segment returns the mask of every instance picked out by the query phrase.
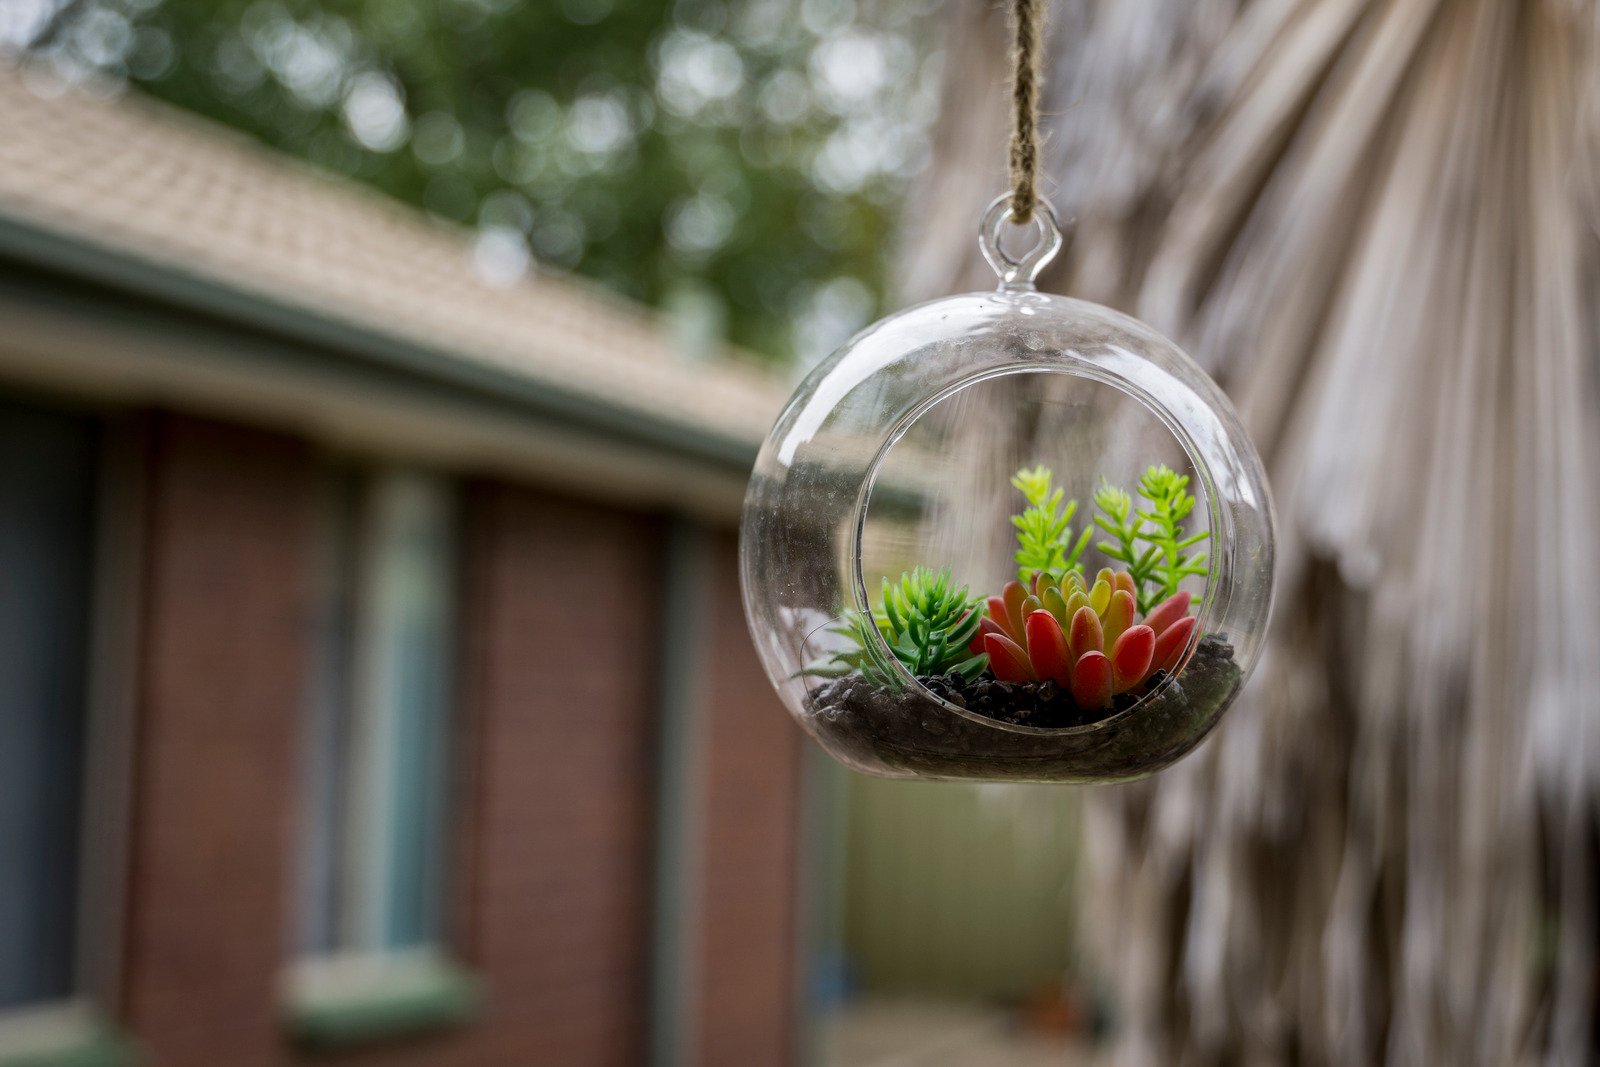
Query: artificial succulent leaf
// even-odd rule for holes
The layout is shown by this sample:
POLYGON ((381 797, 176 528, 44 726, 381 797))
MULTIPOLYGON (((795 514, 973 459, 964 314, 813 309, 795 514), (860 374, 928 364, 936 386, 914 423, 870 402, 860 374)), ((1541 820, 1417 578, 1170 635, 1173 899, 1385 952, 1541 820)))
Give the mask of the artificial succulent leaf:
POLYGON ((843 655, 832 655, 815 658, 798 672, 795 677, 807 676, 830 679, 840 678, 857 671, 859 667, 843 655))
POLYGON ((1192 597, 1188 591, 1181 591, 1150 610, 1144 621, 1155 632, 1158 637, 1174 623, 1187 615, 1192 597))
POLYGON ((982 638, 985 634, 992 633, 1006 635, 1006 631, 991 617, 985 616, 980 620, 979 629, 968 646, 976 653, 983 651, 984 647, 982 638))
POLYGON ((1088 595, 1089 604, 1097 614, 1104 615, 1109 605, 1112 591, 1110 582, 1104 578, 1098 578, 1088 595))
POLYGON ((970 681, 978 677, 989 665, 990 657, 985 653, 975 655, 958 663, 950 668, 950 672, 970 681))
POLYGON ((886 576, 882 583, 881 610, 893 632, 898 633, 904 629, 904 625, 898 610, 896 591, 886 576))
POLYGON ((1101 651, 1091 651, 1079 658, 1072 669, 1069 688, 1075 702, 1081 707, 1087 709, 1102 708, 1110 702, 1114 682, 1112 666, 1109 660, 1101 651))
POLYGON ((953 665, 982 650, 970 648, 982 622, 979 606, 969 599, 966 587, 956 588, 948 570, 937 571, 919 566, 893 580, 883 580, 881 602, 870 614, 847 611, 842 628, 834 627, 832 632, 848 638, 856 647, 839 651, 827 662, 847 665, 878 682, 897 684, 890 659, 897 660, 913 673, 944 673, 953 665))
POLYGON ((1119 638, 1133 625, 1136 612, 1134 594, 1130 591, 1118 588, 1112 595, 1103 619, 1103 648, 1114 647, 1119 638))
POLYGON ((1067 604, 1058 588, 1050 588, 1045 590, 1042 600, 1044 608, 1052 614, 1060 625, 1065 626, 1069 623, 1071 616, 1067 608, 1067 604))
POLYGON ((967 610, 958 623, 950 629, 946 637, 949 646, 956 647, 967 645, 976 638, 980 630, 983 619, 982 614, 977 609, 973 608, 967 610))
MULTIPOLYGON (((1088 546, 1094 534, 1094 526, 1086 525, 1071 551, 1067 555, 1067 562, 1069 569, 1078 568, 1083 553, 1088 546)), ((1073 569, 1071 573, 1077 573, 1073 569)))
POLYGON ((1038 610, 1029 615, 1026 623, 1027 649, 1033 670, 1041 679, 1053 679, 1063 685, 1069 684, 1072 660, 1061 626, 1048 610, 1038 610))
POLYGON ((1023 494, 1029 505, 1021 514, 1012 517, 1011 522, 1017 533, 1018 548, 1013 557, 1018 564, 1018 577, 1029 584, 1035 593, 1043 592, 1034 584, 1037 572, 1063 570, 1070 564, 1067 554, 1071 537, 1071 522, 1078 502, 1064 499, 1064 490, 1051 485, 1052 475, 1048 468, 1036 467, 1019 471, 1011 482, 1023 494))
POLYGON ((1037 465, 1031 468, 1023 468, 1013 475, 1009 482, 1020 491, 1031 505, 1041 505, 1051 493, 1053 476, 1051 469, 1042 465, 1037 465))
POLYGON ((1004 635, 991 633, 984 636, 985 649, 990 659, 990 668, 999 681, 1021 683, 1035 680, 1029 659, 1022 647, 1004 635))
POLYGON ((1006 630, 1019 641, 1023 639, 1025 615, 1022 610, 1022 604, 1029 594, 1020 581, 1013 580, 1006 583, 1002 590, 1002 597, 1005 608, 1006 630))
POLYGON ((991 596, 986 601, 988 617, 998 628, 1002 632, 1016 639, 1021 637, 1020 633, 1012 633, 1010 626, 1007 608, 1001 597, 991 596))
POLYGON ((1069 645, 1075 660, 1091 652, 1103 651, 1104 646, 1102 625, 1099 617, 1090 606, 1086 605, 1079 608, 1072 618, 1069 630, 1069 645))
POLYGON ((1158 635, 1154 644, 1152 667, 1171 673, 1177 669, 1179 662, 1198 623, 1196 618, 1186 615, 1171 624, 1158 635))
POLYGON ((1138 686, 1150 674, 1155 644, 1155 635, 1148 626, 1138 625, 1130 628, 1123 633, 1113 646, 1110 658, 1114 673, 1114 689, 1118 694, 1138 686))

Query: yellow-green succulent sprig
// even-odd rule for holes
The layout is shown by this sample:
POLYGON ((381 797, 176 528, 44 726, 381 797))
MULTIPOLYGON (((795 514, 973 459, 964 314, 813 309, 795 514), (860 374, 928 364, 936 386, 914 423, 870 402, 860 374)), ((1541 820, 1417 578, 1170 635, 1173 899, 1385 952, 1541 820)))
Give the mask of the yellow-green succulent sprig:
POLYGON ((1064 500, 1064 490, 1053 487, 1053 472, 1043 465, 1019 470, 1010 483, 1023 494, 1029 505, 1021 514, 1012 517, 1011 521, 1017 532, 1018 546, 1014 559, 1018 566, 1018 580, 1026 581, 1039 572, 1057 575, 1080 569, 1081 557, 1092 536, 1092 528, 1086 527, 1075 540, 1070 523, 1078 507, 1076 499, 1064 500))

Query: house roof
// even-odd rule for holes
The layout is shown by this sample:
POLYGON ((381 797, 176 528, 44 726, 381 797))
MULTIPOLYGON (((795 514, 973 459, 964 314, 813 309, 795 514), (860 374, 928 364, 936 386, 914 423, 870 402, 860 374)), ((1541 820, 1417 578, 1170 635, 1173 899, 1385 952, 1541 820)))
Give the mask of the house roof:
MULTIPOLYGON (((475 402, 493 407, 500 448, 458 444, 453 459, 530 449, 557 469, 593 456, 596 446, 654 465, 643 479, 663 502, 673 502, 674 463, 717 475, 716 508, 724 511, 789 389, 782 379, 729 351, 694 361, 677 350, 660 319, 591 285, 540 270, 507 287, 489 283, 473 267, 470 236, 366 189, 276 154, 244 136, 134 94, 52 85, 33 72, 0 64, 0 259, 12 268, 0 291, 15 297, 6 320, 42 332, 54 349, 29 362, 0 330, 0 371, 58 369, 57 386, 119 380, 133 393, 171 388, 173 376, 198 376, 217 398, 248 347, 240 382, 257 408, 281 385, 292 416, 333 427, 376 426, 373 448, 394 445, 376 396, 405 387, 413 407, 444 399, 465 415, 475 402), (128 379, 139 357, 139 327, 153 351, 167 334, 180 334, 201 362, 181 374, 169 363, 128 379), (75 364, 65 352, 88 356, 84 309, 123 311, 104 339, 124 338, 121 357, 75 364), (287 362, 338 364, 347 374, 336 382, 323 375, 311 396, 270 377, 271 349, 287 362), (341 389, 368 390, 366 417, 340 415, 335 402, 341 389), (68 302, 59 298, 64 285, 88 287, 68 302), (157 312, 166 326, 133 320, 157 312), (511 446, 520 419, 526 442, 511 446)), ((602 463, 573 482, 606 475, 602 463)), ((425 424, 401 418, 415 439, 425 424)))

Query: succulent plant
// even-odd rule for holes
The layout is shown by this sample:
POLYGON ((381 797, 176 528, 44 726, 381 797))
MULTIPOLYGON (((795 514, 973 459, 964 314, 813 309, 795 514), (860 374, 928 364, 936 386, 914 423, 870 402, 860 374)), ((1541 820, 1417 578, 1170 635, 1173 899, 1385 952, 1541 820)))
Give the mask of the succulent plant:
POLYGON ((1187 591, 1177 592, 1141 617, 1136 604, 1136 582, 1131 571, 1104 568, 1089 585, 1072 570, 1059 581, 1044 571, 1035 572, 1028 586, 1017 580, 1007 583, 1000 596, 990 597, 969 650, 987 652, 990 668, 998 680, 1018 683, 1052 680, 1067 690, 1079 706, 1089 710, 1108 706, 1115 695, 1138 689, 1158 670, 1174 671, 1198 623, 1188 612, 1192 597, 1187 591))
POLYGON ((859 672, 878 684, 897 688, 899 681, 868 628, 875 627, 892 655, 914 676, 955 674, 970 680, 990 665, 988 655, 981 649, 969 649, 983 620, 978 600, 969 596, 967 587, 954 588, 950 571, 917 567, 894 582, 884 578, 879 603, 869 617, 860 611, 846 611, 843 623, 829 630, 850 640, 851 645, 814 662, 801 673, 821 677, 836 677, 859 672))
POLYGON ((1010 481, 1028 503, 1011 521, 1016 531, 1019 580, 1007 582, 1000 595, 978 600, 953 584, 950 571, 918 567, 882 584, 879 602, 870 612, 848 611, 829 632, 846 639, 841 648, 811 663, 800 674, 822 677, 862 676, 879 686, 901 688, 905 673, 921 677, 954 675, 970 681, 988 669, 1002 683, 1056 682, 1085 710, 1111 707, 1114 697, 1141 689, 1156 671, 1175 671, 1199 624, 1188 612, 1196 600, 1180 587, 1187 577, 1207 575, 1206 553, 1192 551, 1209 533, 1187 533, 1183 525, 1197 503, 1187 490, 1190 478, 1161 465, 1148 467, 1134 496, 1103 480, 1093 499, 1097 509, 1093 522, 1075 535, 1071 524, 1078 505, 1053 484, 1052 470, 1038 466, 1018 471, 1010 481), (1106 536, 1096 547, 1123 569, 1103 568, 1089 581, 1081 560, 1097 528, 1106 536))
POLYGON ((1014 558, 1019 565, 1018 578, 1024 580, 1039 571, 1055 574, 1078 569, 1080 559, 1092 536, 1093 527, 1089 526, 1074 540, 1070 523, 1077 509, 1077 500, 1063 501, 1064 490, 1052 487, 1053 473, 1048 467, 1038 466, 1017 471, 1010 483, 1022 492, 1029 505, 1021 514, 1012 517, 1011 521, 1017 532, 1019 546, 1014 558))
POLYGON ((1204 552, 1188 552, 1209 537, 1209 531, 1186 535, 1182 525, 1196 503, 1187 489, 1190 479, 1163 465, 1150 466, 1142 477, 1137 491, 1143 505, 1136 507, 1129 493, 1103 481, 1093 498, 1098 511, 1093 522, 1109 537, 1095 546, 1110 559, 1123 563, 1133 579, 1136 603, 1141 612, 1176 595, 1184 578, 1209 574, 1204 552))

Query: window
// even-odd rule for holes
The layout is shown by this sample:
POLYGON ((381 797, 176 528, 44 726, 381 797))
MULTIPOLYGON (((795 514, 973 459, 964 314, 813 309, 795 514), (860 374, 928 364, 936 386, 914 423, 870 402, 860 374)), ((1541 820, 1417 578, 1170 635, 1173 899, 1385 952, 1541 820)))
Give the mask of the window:
POLYGON ((0 1011, 67 1001, 80 991, 78 917, 87 733, 87 676, 97 442, 92 422, 4 403, 0 405, 0 1011))
POLYGON ((136 448, 124 448, 114 463, 101 420, 0 400, 0 1059, 69 1056, 73 1062, 112 1062, 124 1048, 96 1009, 114 999, 124 838, 117 824, 126 807, 128 715, 117 713, 132 695, 122 670, 130 668, 137 570, 130 557, 136 513, 122 491, 135 488, 136 448), (98 522, 102 509, 116 521, 98 522))
POLYGON ((325 506, 326 550, 317 645, 320 651, 310 702, 307 813, 301 867, 298 990, 350 985, 351 976, 394 969, 404 961, 431 956, 443 939, 447 812, 455 570, 453 497, 446 483, 410 472, 342 472, 330 477, 325 506))

